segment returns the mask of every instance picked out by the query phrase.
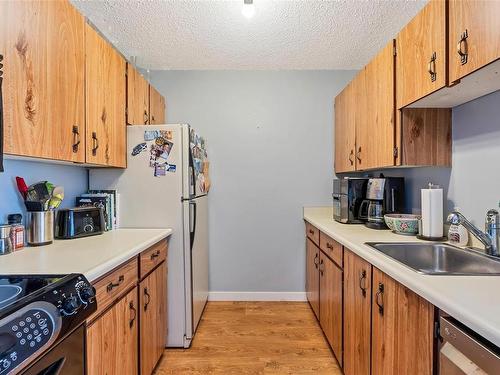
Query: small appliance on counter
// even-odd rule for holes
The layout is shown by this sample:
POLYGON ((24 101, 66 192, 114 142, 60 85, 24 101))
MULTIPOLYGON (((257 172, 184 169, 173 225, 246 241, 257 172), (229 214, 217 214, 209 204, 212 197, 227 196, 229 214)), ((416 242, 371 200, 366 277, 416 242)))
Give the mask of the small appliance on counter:
POLYGON ((373 229, 387 229, 384 217, 385 214, 400 213, 404 212, 404 178, 400 177, 381 177, 377 178, 369 178, 366 191, 366 199, 362 202, 360 207, 359 218, 365 221, 366 226, 373 229))
POLYGON ((95 235, 102 234, 105 229, 105 224, 103 211, 101 208, 93 207, 74 207, 76 208, 62 209, 57 212, 56 226, 55 231, 57 239, 71 239, 95 235))
POLYGON ((97 308, 95 290, 84 276, 80 274, 64 275, 0 275, 0 333, 2 349, 0 353, 0 371, 1 375, 14 374, 30 375, 51 374, 84 374, 85 360, 85 321, 97 308))
POLYGON ((359 218, 360 208, 362 202, 365 198, 368 178, 347 178, 335 179, 333 181, 333 219, 341 223, 352 224, 363 223, 366 221, 359 218))

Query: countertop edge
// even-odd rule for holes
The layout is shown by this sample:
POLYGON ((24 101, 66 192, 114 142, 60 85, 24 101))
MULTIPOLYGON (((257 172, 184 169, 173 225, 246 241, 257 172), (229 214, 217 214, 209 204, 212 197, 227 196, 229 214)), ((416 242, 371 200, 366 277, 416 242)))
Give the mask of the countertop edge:
POLYGON ((384 256, 382 259, 381 255, 367 245, 354 243, 348 238, 338 233, 333 232, 321 222, 325 220, 320 220, 307 213, 307 206, 303 211, 303 219, 346 247, 371 264, 408 288, 437 307, 455 318, 491 342, 500 347, 500 328, 491 324, 477 316, 464 310, 462 304, 442 293, 437 292, 419 282, 418 279, 422 277, 436 277, 443 278, 464 277, 462 276, 432 276, 419 274, 396 261, 384 256))
POLYGON ((153 245, 164 239, 169 237, 173 232, 173 230, 169 228, 164 230, 163 232, 156 235, 130 249, 129 251, 122 253, 115 257, 109 260, 83 272, 84 276, 91 282, 95 281, 106 274, 122 264, 128 261, 153 245))

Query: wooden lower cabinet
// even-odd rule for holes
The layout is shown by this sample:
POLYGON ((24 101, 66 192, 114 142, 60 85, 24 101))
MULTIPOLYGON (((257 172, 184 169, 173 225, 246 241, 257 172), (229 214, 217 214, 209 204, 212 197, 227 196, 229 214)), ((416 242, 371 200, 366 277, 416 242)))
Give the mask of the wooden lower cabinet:
POLYGON ((138 306, 137 287, 134 287, 131 291, 122 298, 111 308, 88 327, 86 335, 87 359, 87 373, 90 375, 134 375, 138 373, 138 306))
POLYGON ((344 247, 344 346, 343 369, 345 375, 370 375, 370 349, 371 327, 371 278, 372 266, 367 262, 344 247))
POLYGON ((140 325, 140 362, 141 374, 151 374, 163 353, 166 344, 167 324, 167 269, 166 262, 164 262, 159 266, 143 280, 139 284, 139 295, 141 312, 140 325))
POLYGON ((319 303, 319 255, 320 251, 318 247, 308 238, 306 238, 306 295, 309 302, 314 313, 318 319, 320 318, 319 303))
POLYGON ((319 299, 320 313, 320 324, 327 339, 341 367, 342 365, 342 327, 343 323, 342 316, 343 311, 342 300, 343 290, 342 292, 343 275, 342 270, 327 256, 321 250, 320 255, 320 281, 319 290, 320 295, 319 299))
POLYGON ((372 375, 408 374, 423 375, 433 373, 434 317, 434 306, 404 286, 374 267, 373 272, 372 305, 372 349, 371 353, 372 375))

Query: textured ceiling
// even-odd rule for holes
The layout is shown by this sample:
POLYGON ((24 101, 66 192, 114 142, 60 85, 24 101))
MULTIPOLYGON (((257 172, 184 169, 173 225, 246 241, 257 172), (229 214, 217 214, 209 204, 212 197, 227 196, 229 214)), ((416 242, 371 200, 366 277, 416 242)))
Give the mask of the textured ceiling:
POLYGON ((226 1, 206 0, 130 0, 126 1, 106 0, 72 0, 75 4, 126 57, 137 56, 137 65, 147 69, 212 70, 277 69, 358 69, 364 65, 422 8, 426 1, 419 0, 409 1, 397 0, 371 1, 349 0, 345 1, 291 0, 254 0, 256 12, 253 18, 247 19, 241 13, 243 0, 226 1))

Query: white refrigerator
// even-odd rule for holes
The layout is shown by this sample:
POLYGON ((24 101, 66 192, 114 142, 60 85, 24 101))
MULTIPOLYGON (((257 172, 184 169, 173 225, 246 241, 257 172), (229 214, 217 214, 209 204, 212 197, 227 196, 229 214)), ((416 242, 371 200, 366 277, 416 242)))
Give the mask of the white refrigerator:
POLYGON ((127 126, 127 169, 91 169, 89 173, 89 189, 115 189, 119 195, 118 224, 120 228, 173 228, 173 233, 169 241, 168 264, 168 324, 167 347, 189 347, 203 312, 208 296, 208 201, 207 193, 209 189, 208 162, 204 140, 187 124, 167 125, 127 126))

